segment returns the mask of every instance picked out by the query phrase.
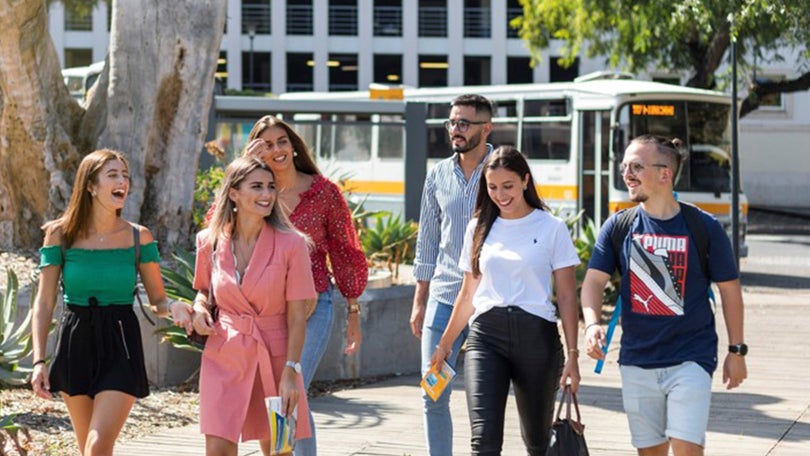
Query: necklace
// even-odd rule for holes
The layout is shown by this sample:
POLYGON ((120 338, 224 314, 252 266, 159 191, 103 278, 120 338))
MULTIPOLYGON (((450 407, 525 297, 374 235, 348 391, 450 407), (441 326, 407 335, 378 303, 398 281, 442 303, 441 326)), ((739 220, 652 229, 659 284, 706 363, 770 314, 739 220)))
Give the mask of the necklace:
POLYGON ((238 238, 234 238, 231 244, 232 253, 234 261, 235 271, 237 282, 241 285, 243 276, 248 266, 254 248, 256 243, 256 239, 249 243, 247 242, 244 243, 244 249, 242 246, 243 242, 238 238), (243 263, 244 265, 240 274, 240 267, 243 263))
POLYGON ((103 233, 95 233, 92 235, 96 236, 97 240, 102 243, 104 242, 107 237, 121 230, 121 227, 118 227, 103 233))

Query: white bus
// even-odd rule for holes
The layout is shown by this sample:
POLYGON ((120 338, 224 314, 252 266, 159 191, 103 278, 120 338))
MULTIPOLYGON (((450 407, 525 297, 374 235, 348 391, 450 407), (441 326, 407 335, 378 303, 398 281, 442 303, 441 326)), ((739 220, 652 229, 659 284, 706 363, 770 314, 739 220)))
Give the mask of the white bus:
MULTIPOLYGON (((448 136, 443 123, 449 117, 450 101, 459 94, 474 93, 484 95, 496 104, 494 127, 489 141, 495 145, 514 145, 527 156, 540 194, 551 207, 560 207, 567 212, 583 211, 599 226, 610 214, 632 205, 617 166, 630 139, 646 132, 683 140, 690 153, 676 187, 680 200, 691 202, 712 213, 730 230, 731 187, 730 168, 730 97, 723 93, 631 79, 626 76, 609 78, 599 75, 563 83, 409 89, 403 91, 403 101, 424 103, 427 111, 427 169, 451 154, 448 136)), ((404 195, 405 133, 401 116, 376 114, 365 117, 335 113, 288 113, 281 115, 304 136, 319 161, 327 168, 349 176, 347 184, 357 195, 368 195, 367 203, 395 211, 402 208, 404 195)), ((336 92, 330 93, 293 93, 280 96, 283 101, 309 103, 327 100, 343 100, 349 103, 369 99, 369 92, 336 92)), ((748 206, 745 194, 740 194, 741 257, 746 255, 745 234, 748 206)), ((245 136, 250 129, 247 124, 241 127, 245 136)))
POLYGON ((98 78, 104 67, 104 61, 99 61, 87 66, 66 68, 61 71, 65 83, 70 93, 80 104, 83 103, 89 90, 98 78))

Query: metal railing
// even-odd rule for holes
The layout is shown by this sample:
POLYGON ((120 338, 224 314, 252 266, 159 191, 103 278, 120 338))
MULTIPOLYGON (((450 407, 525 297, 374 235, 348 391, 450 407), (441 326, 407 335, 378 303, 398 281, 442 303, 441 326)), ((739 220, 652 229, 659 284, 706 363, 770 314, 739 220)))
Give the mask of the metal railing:
POLYGON ((401 6, 374 6, 374 36, 402 36, 402 10, 401 6))
POLYGON ((491 20, 489 8, 483 7, 464 7, 464 37, 471 38, 487 38, 491 37, 491 20))
POLYGON ((447 37, 447 7, 420 7, 419 10, 418 24, 419 30, 419 37, 447 37))
POLYGON ((242 34, 250 34, 251 28, 255 34, 271 34, 271 8, 270 3, 262 4, 247 4, 243 3, 241 7, 242 17, 242 34))
POLYGON ((511 27, 510 22, 515 18, 523 15, 523 8, 507 8, 507 38, 519 38, 519 34, 518 30, 511 27))
POLYGON ((287 85, 287 92, 310 92, 314 90, 314 83, 288 82, 287 85))
POLYGON ((295 5, 287 4, 287 16, 286 31, 287 35, 313 35, 313 5, 295 5))
POLYGON ((329 35, 334 36, 356 36, 358 27, 358 12, 356 6, 346 5, 329 5, 329 35))

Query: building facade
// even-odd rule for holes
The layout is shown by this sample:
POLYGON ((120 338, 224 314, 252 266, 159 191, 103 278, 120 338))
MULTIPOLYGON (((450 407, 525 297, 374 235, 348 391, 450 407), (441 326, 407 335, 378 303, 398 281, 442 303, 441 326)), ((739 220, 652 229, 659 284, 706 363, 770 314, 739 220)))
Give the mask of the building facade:
MULTIPOLYGON (((217 72, 227 88, 280 94, 285 92, 364 90, 374 83, 424 87, 567 81, 583 74, 606 69, 605 59, 579 59, 567 69, 557 63, 559 48, 554 46, 544 52, 540 63, 532 69, 528 49, 508 22, 523 12, 517 0, 233 0, 227 4, 227 18, 217 72)), ((799 93, 772 95, 759 110, 742 119, 740 126, 740 153, 743 185, 752 206, 810 206, 810 165, 804 156, 804 148, 810 140, 810 93, 799 93)), ((82 66, 105 59, 109 41, 110 15, 106 3, 101 0, 88 16, 77 17, 67 12, 59 1, 50 5, 50 31, 64 68, 82 66)), ((794 79, 802 57, 796 54, 763 69, 757 78, 794 79)), ((645 77, 666 82, 681 83, 684 76, 652 72, 645 77)))

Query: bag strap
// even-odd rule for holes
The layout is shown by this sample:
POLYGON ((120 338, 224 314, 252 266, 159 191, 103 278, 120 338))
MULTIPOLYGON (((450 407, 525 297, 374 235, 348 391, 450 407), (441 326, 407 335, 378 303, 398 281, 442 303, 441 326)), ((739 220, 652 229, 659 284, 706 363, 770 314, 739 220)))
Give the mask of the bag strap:
MULTIPOLYGON (((215 299, 213 288, 214 288, 213 279, 213 271, 215 266, 216 256, 216 251, 217 241, 216 239, 212 245, 211 254, 211 264, 209 274, 209 283, 207 301, 206 306, 209 310, 213 309, 216 304, 215 299)), ((214 317, 212 314, 212 318, 214 317)))
POLYGON ((135 286, 133 291, 133 295, 138 304, 144 317, 152 326, 156 326, 155 321, 151 319, 145 310, 140 297, 138 284, 140 259, 140 236, 139 229, 136 224, 132 224, 135 256, 135 286))
POLYGON ((638 206, 634 206, 623 210, 616 214, 617 219, 610 234, 611 242, 613 246, 614 254, 614 259, 617 271, 621 271, 621 267, 620 260, 624 245, 625 240, 629 233, 632 224, 638 212, 638 206))
POLYGON ((584 426, 581 421, 581 417, 576 394, 571 391, 570 385, 566 385, 561 392, 560 400, 555 417, 555 422, 560 422, 564 420, 568 421, 574 431, 581 435, 584 433, 584 426), (572 419, 571 413, 571 409, 572 403, 576 414, 576 420, 572 419), (566 407, 566 413, 564 419, 561 415, 562 408, 565 403, 566 407))
POLYGON ((698 252, 703 274, 709 279, 708 253, 709 245, 709 235, 700 213, 700 209, 689 203, 679 201, 680 207, 686 221, 687 226, 694 241, 698 252))

